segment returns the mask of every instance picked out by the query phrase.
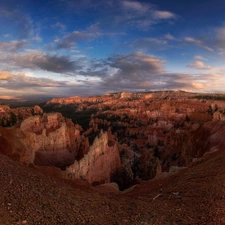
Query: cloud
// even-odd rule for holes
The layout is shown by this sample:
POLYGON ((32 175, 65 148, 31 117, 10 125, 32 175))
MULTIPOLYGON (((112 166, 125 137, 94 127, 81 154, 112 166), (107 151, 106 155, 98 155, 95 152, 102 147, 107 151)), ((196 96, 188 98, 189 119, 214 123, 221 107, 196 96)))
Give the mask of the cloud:
POLYGON ((10 72, 6 71, 0 71, 0 87, 3 88, 21 89, 29 87, 29 88, 34 87, 62 87, 67 86, 67 83, 64 81, 57 81, 47 78, 43 78, 33 77, 29 76, 24 73, 18 73, 14 74, 10 72))
POLYGON ((13 40, 14 41, 4 42, 0 42, 0 52, 3 51, 10 52, 14 52, 19 50, 22 49, 28 45, 25 41, 21 41, 13 40))
POLYGON ((187 37, 183 40, 187 43, 199 45, 203 44, 202 43, 201 41, 191 37, 187 37))
POLYGON ((150 4, 138 2, 136 1, 121 1, 122 8, 120 10, 120 14, 117 15, 115 20, 119 23, 123 22, 132 27, 134 27, 138 28, 142 30, 148 30, 148 28, 154 24, 160 23, 163 20, 167 20, 176 19, 177 17, 174 13, 167 11, 162 11, 158 10, 155 6, 150 4))
POLYGON ((14 29, 14 35, 18 36, 19 39, 25 39, 34 34, 33 25, 33 23, 30 17, 22 12, 20 10, 20 4, 14 1, 6 1, 0 5, 0 18, 3 18, 4 20, 4 24, 2 24, 2 29, 7 29, 8 26, 14 29))
POLYGON ((53 29, 58 29, 62 32, 64 32, 66 29, 66 25, 62 24, 64 23, 58 22, 53 25, 52 26, 53 29))
POLYGON ((99 85, 99 90, 112 91, 131 90, 129 91, 145 88, 148 83, 154 84, 154 80, 158 80, 157 76, 164 71, 164 61, 157 58, 153 55, 145 54, 138 52, 137 53, 122 55, 113 55, 107 58, 106 60, 98 61, 94 64, 94 61, 92 64, 91 69, 82 72, 81 74, 88 76, 95 76, 101 78, 95 83, 99 85))
POLYGON ((0 71, 0 91, 1 95, 22 96, 20 95, 30 97, 34 96, 36 97, 40 95, 43 96, 64 96, 79 95, 81 96, 96 95, 100 93, 103 94, 108 91, 103 87, 99 86, 98 82, 88 80, 84 80, 77 82, 73 82, 70 80, 65 80, 57 81, 53 79, 41 77, 35 77, 35 73, 32 76, 25 73, 14 73, 7 71, 0 71))
POLYGON ((171 41, 176 40, 176 38, 170 34, 169 33, 165 35, 164 34, 164 38, 171 41))
POLYGON ((38 69, 51 72, 59 73, 74 74, 77 69, 81 68, 81 67, 79 59, 77 61, 73 61, 67 56, 52 55, 36 50, 27 50, 27 51, 19 53, 10 53, 6 54, 2 53, 0 55, 0 64, 2 64, 5 68, 16 69, 31 69, 36 70, 38 69))
POLYGON ((75 86, 76 88, 76 84, 72 82, 64 81, 57 81, 49 78, 39 77, 30 76, 25 73, 13 73, 6 71, 0 71, 0 91, 1 95, 21 96, 21 95, 30 97, 33 96, 40 95, 51 96, 55 96, 60 94, 62 95, 66 93, 67 89, 74 89, 75 86))
POLYGON ((153 11, 153 18, 158 20, 161 19, 176 19, 177 17, 175 14, 168 11, 161 11, 155 10, 157 11, 153 11))
POLYGON ((119 69, 118 71, 118 75, 120 76, 131 77, 129 76, 135 77, 139 79, 147 74, 156 74, 160 72, 164 71, 163 65, 164 61, 156 58, 155 56, 147 54, 144 54, 140 52, 135 53, 126 55, 115 55, 108 58, 108 65, 109 65, 113 68, 119 69))
MULTIPOLYGON (((138 52, 136 53, 121 55, 113 55, 104 60, 92 62, 91 69, 82 72, 85 77, 97 77, 95 84, 91 89, 97 90, 101 93, 116 91, 137 91, 160 90, 166 90, 171 89, 176 90, 180 89, 190 91, 200 91, 220 90, 222 87, 225 81, 222 81, 224 74, 212 73, 201 74, 197 73, 169 73, 165 70, 164 66, 166 62, 153 55, 138 52), (215 86, 213 87, 209 87, 212 82, 215 86)), ((189 65, 189 66, 200 69, 211 71, 216 69, 197 61, 189 65)))
POLYGON ((221 28, 216 28, 215 31, 215 36, 213 42, 216 47, 222 50, 225 50, 225 27, 219 27, 221 28))
POLYGON ((11 77, 11 74, 9 72, 5 71, 0 71, 0 82, 2 80, 6 80, 11 77))
POLYGON ((218 50, 219 54, 223 54, 225 49, 225 27, 223 26, 224 27, 215 28, 211 28, 210 31, 210 35, 206 34, 204 34, 199 38, 188 37, 184 38, 184 43, 196 45, 205 49, 212 52, 213 51, 216 49, 218 50))
POLYGON ((115 83, 125 83, 130 84, 128 83, 133 83, 137 86, 137 82, 141 82, 150 79, 151 76, 155 76, 160 73, 164 71, 164 61, 157 58, 153 55, 148 54, 144 54, 140 52, 135 53, 122 55, 110 55, 107 59, 103 60, 94 60, 90 63, 88 68, 86 70, 80 71, 80 75, 92 77, 97 77, 101 78, 103 82, 110 83, 110 82, 115 83))
POLYGON ((11 35, 7 33, 8 34, 3 34, 3 37, 8 38, 12 37, 11 36, 11 35))
POLYGON ((172 43, 176 41, 177 43, 177 39, 175 37, 168 33, 169 34, 164 35, 160 37, 153 37, 139 38, 135 40, 131 43, 131 45, 134 49, 138 49, 140 51, 145 51, 146 49, 151 50, 162 50, 167 49, 173 47, 175 47, 170 43, 172 43))
POLYGON ((148 49, 155 50, 163 50, 174 46, 168 43, 176 39, 172 36, 164 35, 166 36, 154 38, 141 38, 137 39, 131 43, 131 46, 139 50, 144 50, 148 49))
POLYGON ((130 10, 135 11, 139 13, 145 13, 149 10, 150 6, 146 4, 135 1, 122 1, 121 3, 125 10, 130 10))
POLYGON ((157 24, 163 21, 168 20, 174 20, 178 16, 171 12, 167 11, 161 11, 155 6, 146 2, 141 1, 123 0, 93 1, 95 0, 84 0, 79 2, 70 0, 64 2, 68 7, 69 11, 70 10, 78 9, 82 11, 86 11, 88 7, 94 9, 94 15, 98 18, 99 26, 102 27, 114 29, 118 29, 118 27, 125 29, 131 29, 148 30, 153 24, 157 24))
POLYGON ((203 62, 199 61, 195 61, 193 62, 189 64, 188 63, 188 67, 197 69, 206 70, 213 70, 217 69, 209 66, 206 66, 203 62))
POLYGON ((206 57, 198 56, 199 55, 192 57, 197 60, 209 60, 205 58, 206 57))
POLYGON ((103 34, 100 30, 98 26, 98 24, 94 24, 90 26, 85 30, 83 31, 74 31, 71 33, 66 35, 60 39, 55 40, 56 44, 56 48, 59 49, 65 48, 65 49, 74 47, 76 43, 76 42, 81 41, 88 41, 93 40, 101 36, 103 36, 103 34))
POLYGON ((201 40, 190 37, 186 37, 185 39, 184 37, 184 42, 187 44, 193 44, 203 48, 207 50, 212 52, 213 50, 213 49, 204 44, 202 40, 201 42, 201 40))
POLYGON ((30 97, 33 96, 42 95, 49 96, 54 95, 60 93, 61 89, 67 90, 65 89, 67 88, 71 88, 71 85, 64 81, 56 81, 51 79, 45 78, 31 77, 23 73, 18 73, 14 74, 6 71, 0 71, 0 77, 5 79, 0 79, 0 91, 1 95, 21 96, 22 95, 30 97), (51 93, 52 89, 55 91, 51 93), (6 75, 5 78, 2 76, 6 75))
POLYGON ((195 82, 192 83, 193 88, 198 89, 204 89, 205 85, 201 83, 195 82))

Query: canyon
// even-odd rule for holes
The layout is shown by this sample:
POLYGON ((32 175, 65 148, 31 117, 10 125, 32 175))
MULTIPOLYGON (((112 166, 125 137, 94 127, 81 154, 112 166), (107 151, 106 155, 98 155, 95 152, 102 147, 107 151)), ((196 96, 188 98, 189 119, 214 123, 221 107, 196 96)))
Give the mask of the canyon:
POLYGON ((83 186, 102 192, 131 196, 135 196, 141 192, 141 196, 151 190, 157 199, 166 195, 160 192, 165 183, 170 186, 170 179, 178 179, 178 183, 199 168, 205 168, 204 173, 219 170, 215 162, 217 157, 224 156, 225 143, 224 139, 225 131, 225 102, 216 96, 205 94, 190 93, 182 91, 168 91, 164 92, 132 93, 127 92, 107 94, 103 96, 83 97, 55 98, 38 106, 13 108, 6 105, 0 105, 0 118, 2 122, 0 129, 0 153, 24 165, 29 169, 33 169, 45 175, 58 178, 67 182, 81 182, 83 186), (212 161, 213 168, 207 165, 212 161))
POLYGON ((198 94, 191 93, 180 91, 170 91, 166 92, 138 93, 125 93, 127 92, 108 94, 103 96, 99 96, 86 98, 73 97, 67 98, 55 98, 48 102, 42 107, 46 110, 68 110, 67 113, 73 121, 77 121, 77 114, 83 126, 86 128, 83 134, 88 137, 90 144, 102 130, 110 134, 117 143, 121 161, 121 169, 117 173, 113 181, 117 182, 122 189, 127 188, 131 185, 141 180, 153 179, 155 177, 165 176, 173 168, 184 168, 189 167, 200 161, 209 153, 220 150, 224 147, 218 137, 222 137, 225 105, 224 102, 216 99, 207 99, 207 95, 202 95, 200 99, 198 94), (82 120, 81 114, 89 115, 89 119, 85 124, 82 120))

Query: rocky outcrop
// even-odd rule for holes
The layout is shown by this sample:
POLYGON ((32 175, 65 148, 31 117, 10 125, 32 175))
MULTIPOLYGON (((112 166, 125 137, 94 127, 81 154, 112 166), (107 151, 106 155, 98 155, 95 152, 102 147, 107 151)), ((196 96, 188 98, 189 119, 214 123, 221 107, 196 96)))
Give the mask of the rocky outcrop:
POLYGON ((31 116, 36 115, 41 115, 43 114, 43 110, 38 106, 30 107, 26 107, 10 108, 9 106, 5 105, 0 105, 0 126, 8 127, 20 124, 23 120, 31 116))
POLYGON ((122 92, 121 95, 121 97, 119 98, 124 99, 128 99, 133 97, 133 94, 130 92, 122 92))
POLYGON ((225 121, 225 114, 218 111, 216 112, 214 112, 213 115, 213 120, 215 121, 220 120, 221 121, 225 121))
POLYGON ((70 120, 66 120, 60 113, 49 113, 42 116, 36 116, 30 117, 23 121, 21 125, 21 129, 23 132, 26 138, 24 138, 24 143, 27 147, 28 151, 27 161, 36 165, 45 166, 54 166, 62 168, 72 164, 76 158, 78 154, 84 154, 88 148, 88 144, 87 139, 80 135, 80 126, 74 126, 70 120))
POLYGON ((84 158, 79 161, 75 161, 73 165, 67 167, 66 172, 69 177, 76 178, 80 178, 86 180, 90 183, 95 184, 107 183, 111 182, 111 177, 121 168, 121 164, 119 152, 116 144, 109 146, 109 141, 108 134, 101 132, 98 137, 96 137, 93 144, 90 148, 89 152, 84 156, 84 158))
POLYGON ((61 126, 65 120, 60 113, 47 113, 49 114, 45 114, 42 116, 33 116, 28 118, 21 123, 21 130, 23 131, 27 131, 35 133, 46 132, 46 130, 50 130, 51 129, 55 130, 61 126))

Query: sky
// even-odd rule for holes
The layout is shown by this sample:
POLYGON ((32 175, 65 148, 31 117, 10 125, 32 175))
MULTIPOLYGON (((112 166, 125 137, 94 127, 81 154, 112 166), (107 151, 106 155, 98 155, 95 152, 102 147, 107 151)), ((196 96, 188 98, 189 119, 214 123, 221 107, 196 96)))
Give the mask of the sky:
POLYGON ((122 91, 135 92, 173 90, 181 90, 195 92, 219 93, 225 91, 225 0, 190 0, 186 1, 174 0, 78 0, 8 0, 0 3, 0 96, 10 97, 44 96, 55 97, 80 96, 90 96, 122 91))

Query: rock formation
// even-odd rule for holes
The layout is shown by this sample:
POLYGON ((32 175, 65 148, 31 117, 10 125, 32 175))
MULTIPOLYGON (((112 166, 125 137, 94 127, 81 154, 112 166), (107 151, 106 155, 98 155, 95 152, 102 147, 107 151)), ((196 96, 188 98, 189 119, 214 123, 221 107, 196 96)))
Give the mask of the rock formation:
POLYGON ((66 119, 59 113, 49 113, 42 116, 33 116, 28 118, 23 121, 21 125, 21 129, 25 136, 24 140, 24 144, 26 145, 29 152, 28 157, 28 161, 36 165, 45 166, 54 166, 62 168, 72 164, 76 158, 78 154, 82 154, 79 152, 82 151, 84 155, 88 148, 88 143, 86 139, 80 135, 80 129, 83 129, 78 126, 74 126, 72 122, 66 119))
POLYGON ((203 94, 201 99, 197 94, 180 91, 168 91, 164 92, 134 93, 123 92, 96 97, 82 98, 55 99, 47 103, 48 106, 52 105, 53 107, 57 104, 66 107, 68 103, 70 106, 74 105, 74 112, 90 113, 95 109, 95 113, 90 114, 90 122, 85 133, 88 137, 95 137, 102 129, 106 131, 110 130, 117 140, 122 165, 121 180, 128 183, 137 177, 143 179, 151 179, 161 171, 168 172, 171 167, 183 167, 190 166, 195 159, 201 157, 206 153, 211 151, 207 146, 201 147, 201 150, 196 148, 200 148, 199 144, 209 138, 210 134, 204 136, 207 129, 205 124, 212 121, 224 121, 225 104, 221 101, 215 100, 205 100, 203 94), (198 154, 199 150, 204 154, 198 154))
POLYGON ((79 161, 75 161, 73 165, 67 167, 66 171, 70 177, 75 178, 79 178, 84 179, 93 184, 110 183, 111 181, 111 177, 121 169, 121 164, 119 152, 116 143, 113 143, 110 147, 109 140, 107 132, 103 133, 101 130, 99 137, 96 137, 93 144, 90 148, 89 152, 79 161))
MULTIPOLYGON (((4 130, 1 142, 7 144, 10 154, 14 158, 26 163, 33 163, 37 166, 54 166, 64 170, 63 174, 68 178, 80 178, 94 184, 110 182, 117 182, 122 189, 128 187, 140 179, 145 180, 152 179, 162 173, 171 171, 171 168, 189 167, 194 165, 215 152, 222 151, 225 147, 223 138, 225 134, 224 126, 225 120, 225 102, 194 94, 180 91, 169 91, 165 92, 133 93, 115 93, 85 98, 75 97, 54 99, 43 105, 45 111, 59 111, 66 116, 70 116, 73 121, 66 119, 59 113, 46 113, 42 115, 42 110, 37 107, 23 111, 26 118, 19 128, 4 130), (30 112, 33 116, 27 118, 30 112), (12 139, 7 138, 10 133, 12 139)), ((8 106, 0 107, 0 115, 13 112, 8 106)), ((17 116, 22 109, 14 109, 13 113, 17 116)))
POLYGON ((5 127, 9 127, 11 126, 20 124, 23 120, 31 116, 36 115, 41 115, 43 114, 43 110, 38 106, 30 107, 26 107, 10 108, 9 106, 5 105, 0 105, 0 125, 5 127))

